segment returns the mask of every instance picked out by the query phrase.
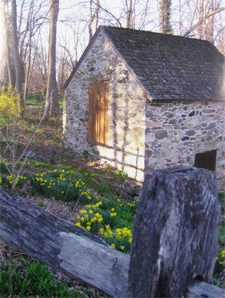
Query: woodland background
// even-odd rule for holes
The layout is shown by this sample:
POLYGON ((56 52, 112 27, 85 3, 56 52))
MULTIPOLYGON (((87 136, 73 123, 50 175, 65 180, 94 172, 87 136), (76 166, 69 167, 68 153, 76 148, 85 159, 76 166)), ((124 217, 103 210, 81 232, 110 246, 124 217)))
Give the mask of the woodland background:
POLYGON ((82 0, 78 1, 58 0, 0 0, 0 88, 4 85, 15 87, 20 97, 21 104, 25 109, 27 93, 42 93, 47 109, 45 118, 59 115, 58 92, 63 86, 70 73, 99 25, 106 25, 131 28, 184 36, 192 38, 204 39, 213 43, 225 55, 225 0, 116 0, 112 1, 102 0, 82 0))

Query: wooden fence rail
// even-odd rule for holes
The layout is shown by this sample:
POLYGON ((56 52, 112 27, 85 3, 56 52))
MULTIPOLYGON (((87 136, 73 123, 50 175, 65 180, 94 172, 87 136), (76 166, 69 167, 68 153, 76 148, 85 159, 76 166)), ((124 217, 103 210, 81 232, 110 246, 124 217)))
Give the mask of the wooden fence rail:
MULTIPOLYGON (((160 176, 161 183, 163 175, 169 177, 167 173, 153 173, 145 181, 140 199, 140 208, 138 208, 134 226, 134 242, 131 253, 131 257, 115 250, 99 238, 76 226, 66 221, 60 219, 48 212, 0 188, 0 234, 1 240, 10 246, 23 252, 32 257, 36 258, 52 267, 81 280, 88 284, 101 290, 113 297, 144 297, 143 292, 138 295, 135 294, 136 289, 132 288, 137 277, 134 273, 135 265, 138 274, 141 269, 136 265, 136 261, 139 262, 137 250, 135 254, 135 248, 140 240, 135 232, 135 228, 139 232, 136 225, 140 226, 139 217, 141 210, 146 202, 146 188, 149 197, 150 194, 148 186, 154 183, 154 196, 157 203, 157 193, 163 198, 164 191, 159 194, 157 187, 162 187, 162 185, 156 183, 154 179, 160 176)), ((182 294, 186 297, 192 297, 225 298, 225 291, 210 284, 196 280, 191 280, 187 285, 182 294)), ((167 287, 163 279, 164 273, 162 269, 160 275, 154 280, 158 290, 167 287), (158 279, 161 280, 161 285, 158 279)), ((213 213, 218 209, 217 205, 214 201, 215 209, 208 201, 204 212, 209 213, 209 208, 213 209, 213 213)), ((199 271, 207 267, 201 268, 195 267, 195 272, 197 276, 200 272, 203 278, 209 275, 199 271)), ((149 252, 146 250, 145 255, 142 259, 143 264, 149 261, 149 252)), ((150 218, 145 222, 146 229, 149 229, 150 218)), ((156 294, 157 295, 146 295, 145 297, 161 297, 156 294)), ((139 279, 138 283, 146 283, 146 280, 139 279)), ((167 271, 170 269, 164 265, 161 259, 161 263, 167 271)), ((166 248, 161 246, 160 255, 166 248)), ((202 260, 203 255, 193 260, 202 260)), ((183 184, 182 175, 177 173, 183 184)), ((148 274, 148 272, 142 272, 141 276, 148 274)), ((170 200, 170 206, 176 201, 170 200)), ((166 236, 168 244, 168 235, 164 234, 164 240, 166 236)), ((139 247, 138 250, 140 253, 143 247, 139 247)), ((164 224, 172 222, 165 220, 164 224)), ((168 248, 167 253, 172 253, 168 248)), ((176 258, 172 260, 176 264, 176 258)), ((171 214, 172 209, 167 211, 171 214)), ((171 276, 173 271, 170 267, 171 276)), ((185 206, 181 204, 184 211, 185 206)), ((217 231, 214 236, 217 237, 217 231)), ((163 294, 162 297, 168 297, 163 294)), ((218 220, 214 220, 216 224, 218 220)), ((206 260, 206 263, 211 263, 206 260)))

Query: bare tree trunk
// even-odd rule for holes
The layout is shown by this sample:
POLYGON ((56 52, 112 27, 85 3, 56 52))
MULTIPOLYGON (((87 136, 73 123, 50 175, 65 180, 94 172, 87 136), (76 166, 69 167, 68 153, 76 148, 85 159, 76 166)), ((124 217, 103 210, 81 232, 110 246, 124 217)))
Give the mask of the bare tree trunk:
POLYGON ((200 23, 198 29, 198 38, 201 39, 203 38, 203 25, 204 9, 204 0, 200 0, 199 15, 199 21, 200 23))
POLYGON ((182 35, 182 11, 181 0, 179 0, 179 35, 182 35))
POLYGON ((5 32, 6 54, 7 65, 9 85, 15 87, 15 81, 14 77, 13 72, 14 65, 12 65, 10 58, 9 39, 8 41, 8 27, 9 27, 6 19, 5 10, 5 4, 4 0, 1 0, 1 1, 3 4, 4 9, 2 11, 3 16, 2 20, 4 24, 4 26, 3 31, 5 32))
POLYGON ((160 33, 164 33, 164 14, 165 0, 163 0, 159 1, 161 0, 158 1, 159 7, 159 31, 160 33))
POLYGON ((99 11, 100 5, 99 0, 96 0, 95 16, 95 33, 98 27, 99 15, 99 11))
POLYGON ((89 41, 90 41, 93 35, 92 30, 92 25, 94 21, 95 23, 95 32, 97 29, 99 17, 99 11, 100 5, 99 0, 96 1, 96 5, 94 13, 92 15, 92 8, 93 0, 90 0, 90 20, 88 25, 89 35, 89 41))
POLYGON ((57 22, 59 7, 59 0, 49 0, 50 10, 50 23, 49 44, 49 56, 48 77, 47 87, 46 102, 46 109, 47 107, 45 118, 47 119, 51 116, 55 116, 59 115, 59 111, 58 94, 56 79, 56 40, 57 22))
POLYGON ((4 85, 6 81, 6 74, 7 60, 6 39, 5 22, 5 16, 4 9, 5 11, 4 1, 2 0, 0 0, 0 45, 1 43, 0 52, 0 90, 3 84, 4 85))
POLYGON ((15 66, 16 84, 16 88, 19 98, 20 96, 20 101, 23 106, 22 95, 23 91, 22 84, 22 73, 23 75, 22 69, 22 65, 19 53, 18 45, 17 26, 17 9, 16 0, 12 0, 11 2, 12 8, 12 12, 11 16, 12 18, 11 22, 12 26, 12 36, 13 50, 14 62, 15 66))
POLYGON ((92 27, 91 29, 94 18, 94 15, 92 13, 92 1, 94 0, 90 0, 90 20, 88 25, 89 35, 89 41, 90 41, 93 35, 92 32, 92 27))
POLYGON ((126 27, 128 28, 132 28, 133 27, 132 16, 132 0, 130 0, 129 5, 129 7, 127 11, 127 23, 126 27))
POLYGON ((28 88, 31 65, 31 45, 32 29, 32 25, 31 25, 33 13, 34 0, 32 0, 30 5, 28 17, 29 34, 28 45, 28 56, 27 67, 25 77, 24 95, 23 99, 24 105, 25 106, 26 106, 26 102, 27 92, 28 88))

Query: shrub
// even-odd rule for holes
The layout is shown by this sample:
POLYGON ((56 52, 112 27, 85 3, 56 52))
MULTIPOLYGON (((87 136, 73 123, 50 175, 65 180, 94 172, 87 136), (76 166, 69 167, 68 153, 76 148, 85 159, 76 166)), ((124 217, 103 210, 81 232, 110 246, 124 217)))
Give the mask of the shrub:
POLYGON ((19 117, 22 112, 22 110, 21 106, 19 102, 19 98, 16 94, 15 89, 14 91, 12 87, 10 87, 7 89, 3 86, 0 96, 0 113, 9 117, 15 118, 19 117))

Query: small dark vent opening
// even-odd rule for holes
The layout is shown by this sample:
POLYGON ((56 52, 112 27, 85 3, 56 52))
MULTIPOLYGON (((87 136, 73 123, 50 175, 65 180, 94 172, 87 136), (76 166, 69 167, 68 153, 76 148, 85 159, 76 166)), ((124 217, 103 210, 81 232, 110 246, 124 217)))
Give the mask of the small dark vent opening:
POLYGON ((212 150, 210 151, 209 151, 201 153, 197 153, 195 156, 195 161, 194 166, 198 168, 202 168, 207 169, 213 171, 217 170, 216 169, 216 162, 217 150, 212 150))
POLYGON ((204 281, 204 279, 202 275, 197 275, 194 279, 194 280, 203 281, 204 281))

